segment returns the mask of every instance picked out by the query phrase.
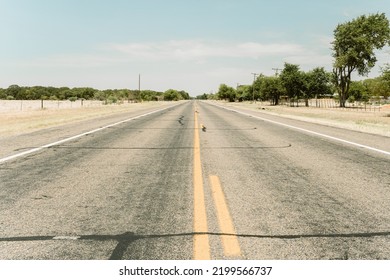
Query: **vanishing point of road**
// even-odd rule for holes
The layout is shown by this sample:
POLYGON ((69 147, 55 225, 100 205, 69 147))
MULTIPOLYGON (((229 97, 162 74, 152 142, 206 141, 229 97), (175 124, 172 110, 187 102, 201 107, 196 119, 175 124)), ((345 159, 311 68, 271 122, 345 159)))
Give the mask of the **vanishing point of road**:
POLYGON ((122 114, 82 122, 75 126, 64 125, 14 137, 4 137, 0 139, 3 152, 0 156, 0 259, 133 259, 155 260, 222 259, 390 259, 390 141, 388 137, 361 133, 268 115, 260 112, 232 111, 211 102, 188 101, 165 105, 159 110, 122 114))

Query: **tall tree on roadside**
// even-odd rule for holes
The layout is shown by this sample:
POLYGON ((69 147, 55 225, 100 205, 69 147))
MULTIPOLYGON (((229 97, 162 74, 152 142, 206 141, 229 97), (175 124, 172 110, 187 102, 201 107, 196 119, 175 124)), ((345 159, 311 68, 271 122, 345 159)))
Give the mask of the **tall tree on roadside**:
POLYGON ((182 99, 187 100, 191 99, 190 98, 190 97, 189 93, 188 93, 183 90, 181 90, 177 92, 181 95, 182 99))
POLYGON ((333 66, 334 82, 338 92, 340 100, 340 107, 345 107, 345 103, 348 98, 352 72, 356 70, 360 76, 367 75, 375 64, 377 60, 375 56, 374 51, 378 49, 382 49, 385 45, 390 43, 390 31, 389 22, 384 13, 380 14, 378 13, 367 16, 363 15, 351 21, 338 25, 334 31, 333 52, 334 62, 333 66))
POLYGON ((253 83, 251 89, 251 100, 253 100, 264 99, 264 98, 261 93, 261 89, 263 82, 263 80, 266 76, 262 74, 259 74, 253 83))
MULTIPOLYGON (((323 67, 318 67, 306 73, 305 74, 306 78, 307 86, 306 94, 307 98, 312 98, 316 96, 326 95, 330 95, 332 93, 331 88, 331 73, 325 71, 323 67)), ((305 105, 308 106, 308 104, 305 105)))
POLYGON ((219 99, 227 100, 230 102, 234 102, 236 98, 236 92, 234 88, 230 87, 225 84, 221 84, 219 88, 219 90, 217 94, 219 99))
POLYGON ((304 96, 306 89, 306 83, 305 76, 304 72, 300 71, 299 66, 294 64, 285 63, 284 68, 281 73, 279 77, 282 84, 289 99, 298 99, 304 96))
POLYGON ((166 91, 165 91, 163 96, 165 101, 178 101, 183 99, 182 95, 176 90, 170 89, 166 91))
POLYGON ((390 97, 390 64, 386 64, 385 67, 382 68, 382 74, 379 78, 379 81, 381 85, 382 91, 380 94, 386 98, 390 97))
POLYGON ((270 100, 271 104, 277 106, 279 103, 280 96, 284 93, 284 89, 281 83, 281 81, 279 77, 263 77, 260 91, 263 99, 267 100, 266 99, 270 100))
POLYGON ((23 88, 17 85, 10 85, 5 91, 5 93, 8 99, 24 99, 23 96, 23 88))
POLYGON ((236 97, 240 102, 245 101, 253 100, 252 99, 252 86, 248 85, 241 85, 237 87, 236 93, 236 97))

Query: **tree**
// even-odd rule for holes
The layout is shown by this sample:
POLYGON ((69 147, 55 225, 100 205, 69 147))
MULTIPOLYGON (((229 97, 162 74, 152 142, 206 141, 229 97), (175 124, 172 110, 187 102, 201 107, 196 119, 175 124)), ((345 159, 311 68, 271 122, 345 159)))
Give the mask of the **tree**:
POLYGON ((236 96, 240 102, 245 101, 253 100, 252 99, 252 86, 248 85, 239 85, 237 88, 236 92, 236 96))
POLYGON ((183 99, 182 95, 176 90, 170 89, 164 92, 164 100, 169 101, 178 101, 183 99))
POLYGON ((356 70, 360 76, 367 75, 375 64, 377 60, 374 53, 375 49, 382 49, 385 45, 390 43, 390 31, 389 22, 384 13, 380 14, 379 13, 368 16, 364 15, 343 24, 339 24, 334 31, 333 52, 334 61, 333 70, 334 82, 338 92, 340 100, 340 107, 345 107, 345 102, 348 99, 352 72, 356 70))
POLYGON ((306 82, 304 74, 304 72, 300 71, 299 66, 294 64, 285 63, 284 68, 281 73, 279 77, 287 95, 290 100, 293 99, 299 100, 298 99, 304 96, 306 89, 306 82))
POLYGON ((0 99, 6 99, 7 97, 6 90, 5 90, 1 88, 0 89, 0 99))
MULTIPOLYGON (((382 96, 387 97, 388 93, 390 93, 390 88, 388 88, 384 82, 383 83, 382 77, 378 77, 370 79, 366 79, 360 82, 364 85, 366 92, 367 98, 365 98, 365 100, 371 98, 369 97, 378 96, 382 96)), ((350 88, 351 87, 352 87, 354 82, 352 80, 350 88)), ((349 93, 352 94, 352 92, 349 93)), ((352 90, 351 88, 350 91, 352 90)))
POLYGON ((7 97, 7 99, 23 99, 23 88, 17 85, 11 85, 5 90, 5 94, 7 97))
POLYGON ((155 91, 149 90, 143 90, 140 92, 140 96, 141 100, 148 101, 153 101, 158 100, 158 96, 160 96, 164 94, 155 91))
POLYGON ((348 101, 352 103, 352 102, 357 101, 368 101, 368 91, 366 85, 368 83, 364 83, 364 81, 351 81, 350 85, 348 101))
MULTIPOLYGON (((328 95, 332 94, 331 85, 331 74, 325 71, 323 67, 317 67, 310 71, 305 74, 306 78, 306 87, 307 85, 306 93, 306 97, 308 98, 312 98, 316 96, 321 96, 328 95)), ((308 105, 307 102, 306 105, 308 105)))
POLYGON ((196 99, 201 100, 207 100, 208 98, 208 94, 204 93, 204 94, 196 96, 196 99))
POLYGON ((190 99, 190 97, 189 93, 186 92, 182 90, 178 92, 181 96, 183 98, 181 99, 188 100, 190 99))
POLYGON ((205 93, 201 95, 199 95, 195 98, 201 100, 216 100, 218 99, 217 94, 209 93, 210 94, 205 93))
POLYGON ((379 79, 381 86, 382 91, 380 95, 385 97, 386 98, 390 97, 390 64, 385 64, 387 65, 383 68, 382 69, 382 74, 379 78, 379 79))
POLYGON ((230 87, 225 84, 221 84, 219 88, 219 90, 217 94, 219 99, 229 100, 229 102, 234 102, 236 98, 236 92, 234 88, 230 87))
POLYGON ((267 77, 263 76, 261 85, 260 90, 261 95, 263 100, 270 100, 272 105, 278 105, 279 103, 280 96, 283 94, 284 90, 281 81, 279 77, 267 77))
POLYGON ((251 89, 250 89, 251 91, 250 96, 251 94, 250 100, 254 100, 253 101, 260 99, 264 99, 261 94, 261 89, 263 81, 263 80, 265 77, 265 75, 261 74, 259 74, 253 83, 251 89))

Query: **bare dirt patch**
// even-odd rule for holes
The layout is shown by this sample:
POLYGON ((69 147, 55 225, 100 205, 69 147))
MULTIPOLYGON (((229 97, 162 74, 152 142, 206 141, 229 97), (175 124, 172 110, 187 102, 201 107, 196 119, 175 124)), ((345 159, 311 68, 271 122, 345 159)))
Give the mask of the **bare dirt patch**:
POLYGON ((230 107, 246 109, 285 117, 315 123, 348 129, 368 133, 382 135, 390 137, 390 105, 382 106, 380 110, 372 111, 368 111, 353 109, 331 108, 301 107, 277 106, 269 106, 268 104, 259 102, 254 103, 248 102, 241 103, 224 103, 224 105, 230 107))

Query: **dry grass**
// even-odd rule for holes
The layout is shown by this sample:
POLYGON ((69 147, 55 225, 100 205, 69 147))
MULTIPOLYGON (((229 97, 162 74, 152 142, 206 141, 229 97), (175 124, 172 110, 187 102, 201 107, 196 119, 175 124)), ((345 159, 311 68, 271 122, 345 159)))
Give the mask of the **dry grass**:
POLYGON ((118 113, 137 111, 147 108, 158 107, 165 103, 161 102, 146 102, 144 103, 126 103, 119 105, 110 105, 94 107, 86 107, 67 109, 48 109, 40 110, 14 111, 4 110, 6 109, 0 110, 0 137, 16 135, 36 131, 45 128, 54 127, 60 125, 74 123, 81 121, 110 115, 118 113))
POLYGON ((390 136, 390 105, 382 106, 381 111, 357 111, 352 109, 348 110, 337 108, 326 108, 304 107, 272 106, 260 103, 242 102, 244 103, 223 103, 227 106, 238 108, 247 109, 255 111, 260 111, 264 113, 282 116, 290 118, 337 127, 386 136, 390 136))

